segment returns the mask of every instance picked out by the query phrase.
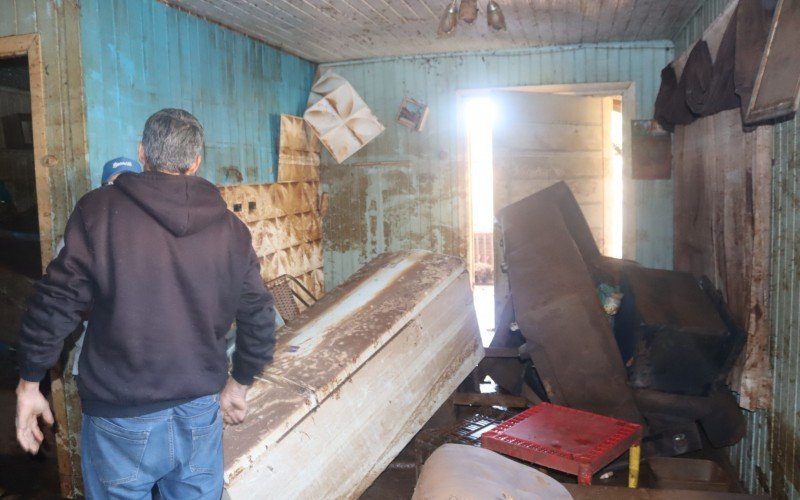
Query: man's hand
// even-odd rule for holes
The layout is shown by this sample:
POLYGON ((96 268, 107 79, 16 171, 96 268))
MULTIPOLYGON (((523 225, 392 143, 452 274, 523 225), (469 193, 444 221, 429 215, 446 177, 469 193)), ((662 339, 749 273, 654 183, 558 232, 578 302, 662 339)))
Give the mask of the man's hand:
POLYGON ((247 413, 247 409, 246 394, 249 387, 238 383, 231 377, 229 377, 225 386, 220 395, 220 406, 222 413, 224 423, 228 425, 237 425, 243 422, 247 413))
POLYGON ((44 438, 38 423, 39 415, 51 427, 55 421, 48 402, 39 390, 39 383, 20 380, 16 391, 17 397, 16 420, 17 439, 23 449, 32 454, 36 454, 44 438))

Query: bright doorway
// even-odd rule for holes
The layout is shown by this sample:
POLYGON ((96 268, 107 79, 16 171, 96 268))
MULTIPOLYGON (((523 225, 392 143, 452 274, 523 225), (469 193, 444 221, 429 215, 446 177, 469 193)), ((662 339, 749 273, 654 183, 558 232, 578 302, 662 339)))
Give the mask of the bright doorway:
POLYGON ((509 327, 511 302, 507 277, 502 270, 502 230, 495 225, 495 215, 499 209, 562 180, 570 186, 603 253, 612 257, 623 257, 625 215, 623 167, 624 163, 623 144, 624 131, 623 106, 631 101, 632 95, 623 85, 616 94, 610 84, 601 84, 598 89, 587 86, 538 87, 503 89, 462 94, 465 157, 469 181, 471 268, 474 279, 474 300, 484 346, 490 344, 495 332, 509 327))
POLYGON ((494 290, 495 274, 494 249, 494 227, 493 158, 492 144, 493 140, 493 127, 496 111, 494 100, 488 95, 469 98, 465 102, 465 111, 467 134, 467 158, 470 174, 470 184, 473 257, 472 267, 474 275, 474 301, 483 344, 487 347, 494 335, 495 325, 494 290))

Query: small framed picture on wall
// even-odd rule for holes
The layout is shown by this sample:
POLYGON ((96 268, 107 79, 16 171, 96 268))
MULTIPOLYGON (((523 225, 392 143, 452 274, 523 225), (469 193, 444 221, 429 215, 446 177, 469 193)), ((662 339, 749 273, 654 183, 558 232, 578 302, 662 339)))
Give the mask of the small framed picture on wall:
POLYGON ((425 103, 409 97, 405 97, 401 103, 397 118, 398 123, 413 130, 419 131, 423 130, 428 114, 429 108, 425 103))

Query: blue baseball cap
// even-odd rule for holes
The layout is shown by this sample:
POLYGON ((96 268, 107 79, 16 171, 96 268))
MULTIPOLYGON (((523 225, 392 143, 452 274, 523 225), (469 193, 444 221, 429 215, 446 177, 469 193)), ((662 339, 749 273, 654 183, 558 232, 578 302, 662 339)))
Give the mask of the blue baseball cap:
POLYGON ((104 166, 101 181, 103 185, 107 184, 111 178, 121 173, 126 172, 141 173, 143 170, 141 165, 137 161, 124 157, 119 157, 108 161, 104 166))

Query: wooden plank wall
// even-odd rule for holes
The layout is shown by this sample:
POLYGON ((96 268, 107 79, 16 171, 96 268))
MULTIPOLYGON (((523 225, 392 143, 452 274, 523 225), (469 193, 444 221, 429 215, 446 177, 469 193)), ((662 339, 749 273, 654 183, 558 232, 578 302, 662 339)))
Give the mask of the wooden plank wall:
POLYGON ((604 114, 603 97, 568 96, 523 92, 498 92, 492 94, 501 120, 495 125, 493 145, 494 198, 495 214, 504 207, 563 180, 567 182, 576 198, 600 249, 605 253, 605 211, 604 114))
MULTIPOLYGON (((331 193, 330 210, 324 221, 326 283, 329 288, 340 283, 365 263, 381 252, 417 248, 455 255, 464 255, 468 236, 465 229, 467 191, 459 173, 465 162, 460 156, 459 124, 464 122, 463 111, 458 109, 458 90, 515 86, 607 82, 634 82, 635 109, 623 107, 627 130, 631 118, 652 118, 659 72, 672 58, 672 44, 668 42, 638 42, 522 49, 474 54, 469 53, 381 59, 320 65, 335 71, 350 81, 386 128, 385 132, 340 166, 323 150, 321 171, 323 190, 331 193), (394 122, 404 95, 419 99, 431 106, 428 121, 423 132, 414 132, 394 122)), ((626 256, 651 267, 668 268, 672 267, 672 180, 630 181, 625 210, 626 256)))
MULTIPOLYGON (((750 493, 768 493, 772 498, 789 499, 800 499, 800 393, 800 323, 800 312, 797 298, 800 294, 800 277, 797 272, 797 257, 800 253, 800 206, 797 199, 800 187, 800 120, 796 118, 775 125, 772 133, 773 153, 772 164, 770 254, 769 273, 769 309, 763 312, 770 324, 768 352, 773 372, 772 408, 752 412, 746 411, 747 434, 741 442, 730 449, 731 460, 739 472, 741 481, 750 493)), ((698 39, 706 27, 725 9, 729 0, 705 0, 696 13, 674 38, 677 53, 681 53, 698 39)))
POLYGON ((673 136, 673 146, 675 194, 675 269, 709 277, 714 285, 721 290, 734 319, 749 334, 739 380, 734 380, 733 389, 740 394, 740 405, 749 409, 770 407, 772 392, 772 376, 768 349, 769 337, 769 276, 771 198, 772 128, 766 125, 746 134, 742 129, 740 112, 737 108, 698 120, 690 125, 677 127, 673 136))
POLYGON ((144 123, 150 114, 164 107, 181 107, 195 114, 205 128, 205 150, 200 175, 216 184, 256 183, 275 182, 277 173, 280 113, 299 115, 304 111, 316 65, 197 17, 152 0, 81 0, 81 22, 83 38, 83 68, 86 84, 89 156, 93 186, 99 186, 102 166, 107 160, 121 155, 134 156, 144 123))

